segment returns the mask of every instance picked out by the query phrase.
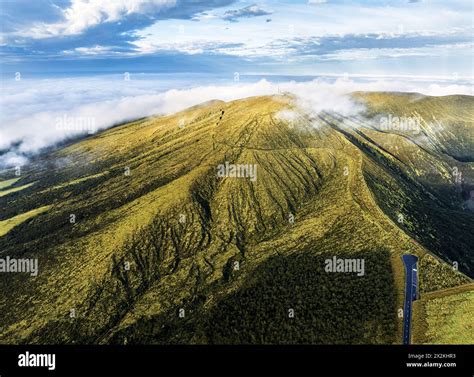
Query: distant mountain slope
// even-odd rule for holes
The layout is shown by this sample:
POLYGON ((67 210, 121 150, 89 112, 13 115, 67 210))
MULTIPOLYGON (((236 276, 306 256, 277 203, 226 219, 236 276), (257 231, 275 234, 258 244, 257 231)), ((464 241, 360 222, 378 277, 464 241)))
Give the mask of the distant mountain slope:
POLYGON ((472 334, 474 330, 474 318, 472 314, 474 310, 474 284, 466 285, 430 293, 414 304, 414 344, 472 344, 472 334))
MULTIPOLYGON (((250 98, 226 103, 217 100, 170 116, 145 119, 119 126, 44 155, 25 167, 20 180, 8 183, 2 190, 20 189, 0 196, 0 223, 38 209, 36 216, 25 218, 0 238, 0 256, 39 258, 40 273, 35 277, 18 274, 0 274, 1 307, 0 342, 7 343, 400 343, 402 322, 397 314, 403 303, 404 275, 401 254, 409 252, 421 257, 420 282, 423 293, 467 283, 474 274, 473 234, 474 214, 464 207, 470 188, 473 166, 468 132, 473 130, 473 97, 438 98, 384 93, 371 94, 357 93, 355 99, 365 102, 369 113, 356 119, 346 119, 338 114, 324 113, 316 117, 302 113, 288 96, 250 98), (444 122, 442 132, 423 131, 425 138, 392 130, 379 130, 380 117, 389 113, 402 114, 417 112, 424 119, 433 114, 444 122), (364 259, 365 275, 325 272, 325 261, 334 257, 364 259), (257 167, 252 177, 219 177, 219 169, 231 166, 257 167), (458 184, 454 184, 453 163, 465 178, 458 184), (284 120, 281 110, 297 112, 295 120, 284 120), (454 270, 448 263, 457 262, 463 274, 454 270)), ((3 180, 15 178, 12 172, 3 172, 3 180)))

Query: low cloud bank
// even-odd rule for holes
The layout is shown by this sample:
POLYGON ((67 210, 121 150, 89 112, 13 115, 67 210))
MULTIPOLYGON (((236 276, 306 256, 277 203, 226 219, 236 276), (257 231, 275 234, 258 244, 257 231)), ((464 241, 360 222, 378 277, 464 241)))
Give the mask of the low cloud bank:
POLYGON ((357 114, 363 109, 346 95, 354 91, 394 91, 417 92, 429 95, 472 94, 472 86, 446 83, 426 83, 414 81, 399 81, 378 79, 372 81, 358 82, 347 79, 337 79, 330 82, 318 79, 310 81, 300 82, 291 81, 278 83, 265 80, 249 83, 232 82, 231 84, 205 85, 184 88, 183 83, 176 83, 175 87, 182 86, 182 89, 168 89, 174 85, 168 81, 165 85, 161 79, 126 81, 115 78, 73 78, 75 79, 26 80, 19 82, 3 82, 3 91, 1 99, 0 154, 0 168, 25 164, 30 156, 38 153, 45 148, 50 147, 71 138, 96 132, 126 121, 157 114, 170 114, 209 100, 217 99, 228 101, 251 96, 267 95, 289 92, 296 96, 299 107, 308 112, 316 114, 322 111, 333 111, 348 116, 357 114))

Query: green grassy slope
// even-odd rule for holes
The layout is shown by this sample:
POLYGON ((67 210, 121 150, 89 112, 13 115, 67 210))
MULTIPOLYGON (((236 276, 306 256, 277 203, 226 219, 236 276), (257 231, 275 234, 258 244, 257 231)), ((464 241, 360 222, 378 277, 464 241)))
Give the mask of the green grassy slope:
MULTIPOLYGON (((338 114, 324 114, 316 120, 303 115, 296 123, 280 120, 278 111, 295 107, 288 96, 251 98, 227 103, 215 101, 170 116, 144 119, 114 128, 72 144, 36 160, 24 168, 22 178, 7 188, 23 187, 0 197, 0 222, 45 207, 49 209, 20 223, 0 238, 1 255, 39 258, 40 273, 35 277, 18 274, 0 274, 1 307, 0 343, 400 343, 402 322, 396 315, 403 302, 404 274, 400 256, 407 251, 429 260, 420 272, 424 293, 465 283, 471 280, 445 263, 457 258, 461 270, 469 274, 473 271, 472 236, 462 230, 473 226, 473 215, 459 208, 462 192, 452 192, 449 200, 440 194, 438 181, 419 178, 414 169, 423 170, 423 165, 403 163, 404 148, 392 152, 381 148, 376 138, 397 138, 397 134, 381 133, 371 127, 350 128, 338 114), (333 256, 366 259, 366 276, 325 273, 324 260, 333 256), (217 165, 227 162, 235 164, 257 164, 257 180, 217 177, 217 165), (406 220, 402 225, 396 218, 401 210, 406 220), (287 316, 289 308, 295 311, 295 318, 287 316)), ((382 99, 366 96, 369 106, 384 106, 382 99)), ((437 152, 442 162, 453 157, 437 152)), ((0 179, 14 178, 6 171, 0 179)), ((459 146, 459 153, 465 157, 466 151, 459 146)), ((426 149, 411 143, 424 154, 426 149)), ((462 166, 473 169, 469 160, 462 166)))
POLYGON ((472 314, 474 310, 474 284, 469 284, 453 288, 430 293, 426 295, 419 301, 414 303, 414 317, 413 342, 416 344, 472 344, 472 335, 474 331, 474 318, 472 314))

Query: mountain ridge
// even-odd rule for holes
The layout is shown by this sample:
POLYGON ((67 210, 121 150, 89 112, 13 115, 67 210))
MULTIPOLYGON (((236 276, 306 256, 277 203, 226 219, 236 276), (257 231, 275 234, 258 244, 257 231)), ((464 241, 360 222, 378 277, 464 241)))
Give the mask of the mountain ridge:
POLYGON ((473 215, 461 208, 464 193, 469 191, 473 168, 470 162, 459 162, 466 181, 456 186, 450 173, 452 158, 436 148, 437 143, 464 156, 474 149, 464 130, 473 128, 473 107, 459 111, 471 98, 449 99, 450 110, 434 111, 429 98, 416 108, 430 131, 428 112, 442 121, 445 129, 428 137, 434 144, 404 131, 380 132, 374 118, 387 113, 406 115, 405 96, 382 93, 354 94, 367 108, 360 127, 349 127, 340 115, 326 112, 313 119, 302 113, 294 122, 278 118, 280 110, 301 111, 290 96, 253 97, 225 103, 215 101, 170 115, 143 119, 112 128, 41 157, 25 168, 21 179, 11 186, 35 184, 0 198, 0 222, 47 204, 51 209, 20 224, 0 238, 2 254, 38 256, 44 272, 36 279, 0 276, 0 287, 22 287, 32 293, 36 304, 26 307, 26 296, 16 297, 15 288, 0 303, 5 319, 0 338, 4 342, 51 343, 261 343, 400 343, 401 325, 396 312, 403 301, 403 268, 400 255, 406 251, 420 256, 421 293, 471 282, 467 276, 454 271, 448 263, 457 261, 461 270, 473 276, 472 236, 462 231, 473 225, 473 215), (346 276, 331 278, 321 272, 324 259, 333 255, 366 258, 369 275, 357 281, 346 276), (257 181, 217 177, 216 167, 224 162, 258 165, 257 181), (323 317, 339 314, 334 330, 328 329, 323 317), (285 314, 290 308, 299 313, 292 323, 285 314), (271 289, 272 277, 284 288, 271 289), (309 326, 315 328, 306 335, 297 335, 309 326), (331 302, 332 295, 341 296, 341 303, 331 302), (355 318, 351 320, 346 308, 350 307, 355 318), (358 291, 361 300, 350 301, 358 291), (253 312, 257 319, 255 325, 250 324, 253 312), (179 309, 184 309, 185 318, 179 317, 179 309), (367 336, 353 328, 366 329, 367 336), (73 308, 76 318, 68 317, 73 308))

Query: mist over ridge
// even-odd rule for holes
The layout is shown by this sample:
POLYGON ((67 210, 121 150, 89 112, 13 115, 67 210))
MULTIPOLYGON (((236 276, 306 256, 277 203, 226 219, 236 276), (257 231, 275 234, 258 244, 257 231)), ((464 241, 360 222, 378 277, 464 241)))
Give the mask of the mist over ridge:
POLYGON ((0 129, 0 167, 24 165, 30 158, 45 149, 82 135, 92 134, 121 123, 144 117, 156 115, 167 115, 213 99, 228 101, 254 96, 279 94, 286 92, 294 94, 296 102, 300 109, 309 114, 316 115, 322 111, 331 111, 346 116, 356 115, 363 111, 363 105, 354 102, 349 93, 360 91, 387 91, 416 92, 428 95, 472 94, 472 85, 447 81, 436 83, 410 79, 406 80, 375 78, 363 81, 357 78, 343 77, 329 79, 319 78, 308 81, 267 78, 237 81, 220 79, 213 82, 209 77, 203 85, 197 85, 183 80, 176 82, 171 78, 167 81, 161 77, 148 79, 146 75, 131 76, 126 79, 122 76, 43 79, 32 79, 34 84, 26 79, 17 82, 13 80, 3 81, 5 94, 1 99, 2 113, 2 125, 0 129))

